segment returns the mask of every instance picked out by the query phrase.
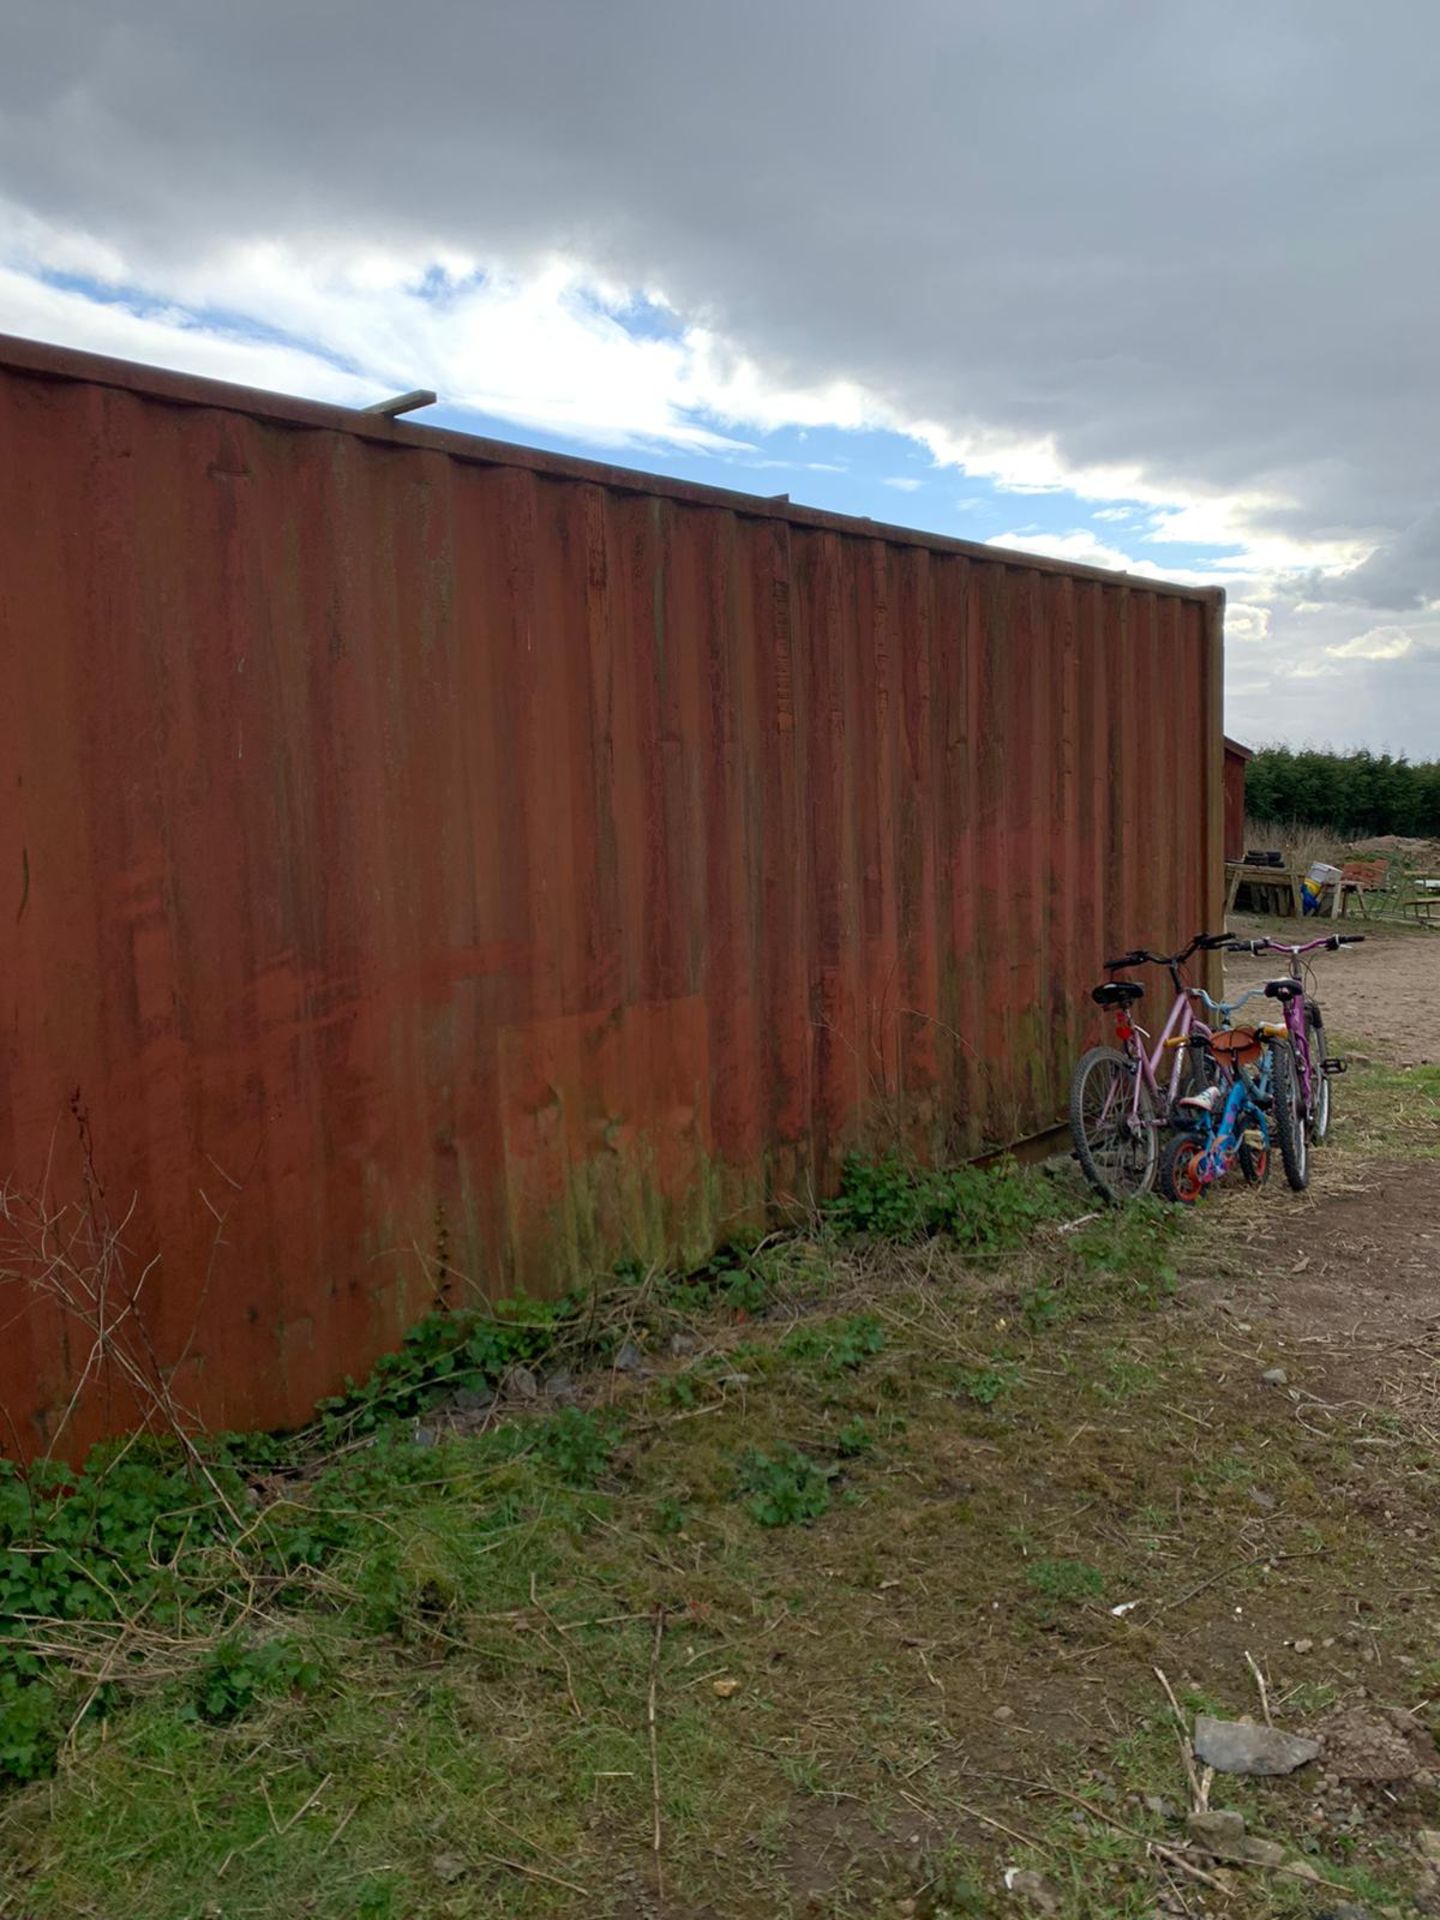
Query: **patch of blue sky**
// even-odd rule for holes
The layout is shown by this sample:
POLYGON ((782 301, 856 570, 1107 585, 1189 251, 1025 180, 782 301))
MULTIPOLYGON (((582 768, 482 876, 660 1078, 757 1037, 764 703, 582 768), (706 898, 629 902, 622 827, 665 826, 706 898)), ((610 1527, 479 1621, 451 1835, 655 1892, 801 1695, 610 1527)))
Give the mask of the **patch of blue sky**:
POLYGON ((358 363, 310 337, 261 321, 251 314, 218 307, 183 305, 158 295, 138 285, 105 281, 59 271, 32 269, 33 277, 39 284, 77 295, 93 304, 125 310, 138 318, 163 320, 176 327, 199 334, 292 349, 350 374, 363 375, 363 369, 358 363))
MULTIPOLYGON (((788 494, 797 504, 983 543, 1008 534, 1061 537, 1085 530, 1106 547, 1165 570, 1222 570, 1233 549, 1154 539, 1155 509, 1144 502, 1090 501, 1069 490, 1009 490, 984 476, 937 464, 926 447, 903 434, 880 429, 788 426, 765 431, 698 412, 685 423, 715 436, 718 445, 689 445, 662 437, 618 436, 609 444, 508 416, 440 404, 416 419, 482 436, 757 495, 788 494)), ((49 286, 143 316, 161 317, 188 330, 299 350, 350 374, 364 376, 362 366, 316 340, 233 310, 178 306, 137 285, 106 282, 60 271, 39 275, 49 286)), ((571 295, 617 321, 636 338, 674 338, 683 330, 680 319, 664 304, 635 295, 610 305, 590 291, 571 295)), ((485 284, 484 273, 458 274, 436 264, 416 284, 417 292, 441 307, 485 284)))
POLYGON ((696 449, 656 439, 609 448, 497 417, 444 407, 431 410, 424 418, 465 431, 704 484, 760 495, 788 494, 793 501, 825 510, 979 542, 1010 534, 1063 536, 1086 530, 1107 547, 1163 569, 1202 571, 1223 565, 1229 549, 1151 538, 1156 509, 1145 503, 1096 502, 1069 490, 1017 491, 952 466, 937 466, 926 448, 902 434, 877 429, 783 428, 761 433, 731 422, 699 416, 693 423, 745 444, 722 450, 696 449))

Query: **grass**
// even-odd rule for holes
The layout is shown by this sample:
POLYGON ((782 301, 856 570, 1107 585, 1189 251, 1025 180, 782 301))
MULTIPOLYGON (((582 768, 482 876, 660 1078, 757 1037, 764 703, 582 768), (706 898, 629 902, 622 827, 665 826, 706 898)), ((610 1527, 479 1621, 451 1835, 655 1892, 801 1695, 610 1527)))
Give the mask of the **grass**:
MULTIPOLYGON (((1382 1448, 1357 1448, 1364 1408, 1309 1428, 1237 1362, 1228 1325, 1186 1303, 1217 1257, 1236 1263, 1264 1198, 1222 1195, 1219 1234, 1148 1205, 1059 1231, 1091 1209, 1068 1175, 1034 1170, 917 1178, 895 1162, 855 1167, 832 1217, 811 1237, 730 1251, 697 1275, 630 1275, 576 1311, 512 1312, 498 1352, 495 1327, 433 1327, 296 1441, 231 1443, 210 1464, 235 1518, 180 1460, 132 1451, 44 1509, 68 1524, 65 1592, 105 1585, 116 1602, 47 1603, 35 1676, 57 1701, 55 1769, 0 1798, 0 1914, 34 1920, 270 1916, 832 1915, 991 1914, 1005 1866, 1042 1871, 1067 1917, 1151 1914, 1158 1883, 1145 1846, 1182 1835, 1145 1797, 1184 1804, 1184 1782, 1155 1664, 1192 1700, 1231 1713, 1255 1707, 1246 1651, 1264 1662, 1285 1725, 1350 1694, 1367 1676, 1355 1622, 1392 1672, 1434 1660, 1426 1539, 1440 1465, 1424 1434, 1394 1423, 1382 1448), (574 1407, 505 1395, 481 1413, 447 1411, 524 1363, 540 1378, 562 1362, 577 1380, 574 1407), (1303 1663, 1285 1644, 1301 1631, 1317 1643, 1303 1663)), ((1414 1865, 1399 1825, 1381 1822, 1356 1840, 1305 1825, 1303 1787, 1232 1782, 1216 1798, 1303 1850, 1353 1899, 1404 1900, 1414 1865)), ((1342 1082, 1356 1152, 1435 1096, 1434 1083, 1376 1068, 1342 1082)), ((1230 1912, 1313 1912, 1314 1889, 1276 1879, 1237 1885, 1230 1912)), ((12 1509, 22 1578, 56 1561, 12 1509)))
POLYGON ((1337 1082, 1337 1105, 1343 1103, 1346 1142, 1356 1150, 1398 1158, 1432 1158, 1440 1156, 1440 1066, 1397 1067, 1380 1060, 1370 1060, 1363 1070, 1349 1072, 1337 1082))

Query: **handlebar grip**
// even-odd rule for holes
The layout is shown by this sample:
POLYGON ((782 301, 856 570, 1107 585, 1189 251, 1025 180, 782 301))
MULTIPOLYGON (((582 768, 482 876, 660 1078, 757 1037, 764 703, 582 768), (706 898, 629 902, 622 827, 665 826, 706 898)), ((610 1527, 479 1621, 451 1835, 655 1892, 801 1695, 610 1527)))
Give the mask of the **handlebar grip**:
POLYGON ((1352 944, 1362 944, 1367 936, 1359 935, 1337 935, 1332 937, 1328 944, 1332 950, 1337 950, 1342 946, 1352 944))
POLYGON ((1219 934, 1206 934, 1197 936, 1195 944, 1198 948, 1206 950, 1222 950, 1233 937, 1229 932, 1223 932, 1219 934))

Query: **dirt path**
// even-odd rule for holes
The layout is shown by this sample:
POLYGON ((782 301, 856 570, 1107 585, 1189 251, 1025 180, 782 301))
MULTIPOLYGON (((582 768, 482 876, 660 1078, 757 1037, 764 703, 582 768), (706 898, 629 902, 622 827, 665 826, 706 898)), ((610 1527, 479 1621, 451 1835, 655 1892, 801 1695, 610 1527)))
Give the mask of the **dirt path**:
MULTIPOLYGON (((1247 1224, 1233 1223, 1253 1257, 1252 1275, 1235 1307, 1301 1363, 1343 1387, 1351 1401, 1370 1396, 1379 1406, 1440 1409, 1440 1076, 1410 1075, 1398 1103, 1392 1089, 1405 1078, 1392 1070, 1426 1066, 1440 1058, 1440 935, 1360 922, 1365 945, 1317 957, 1314 980, 1335 1050, 1349 1054, 1357 1072, 1336 1082, 1332 1144, 1313 1158, 1311 1191, 1301 1198, 1275 1190, 1247 1224)), ((1226 990, 1244 989, 1281 971, 1263 956, 1231 956, 1226 990)), ((1233 924, 1245 937, 1310 938, 1316 926, 1241 916, 1233 924)))
MULTIPOLYGON (((1312 919, 1301 922, 1237 914, 1229 922, 1240 938, 1269 937, 1298 944, 1333 930, 1364 935, 1364 945, 1316 956, 1314 970, 1316 991, 1330 1027, 1348 1042, 1374 1046, 1379 1056, 1403 1067, 1440 1061, 1440 930, 1413 929, 1354 918, 1334 923, 1312 919)), ((1227 988, 1244 990, 1286 970, 1279 956, 1231 956, 1226 971, 1227 988)))

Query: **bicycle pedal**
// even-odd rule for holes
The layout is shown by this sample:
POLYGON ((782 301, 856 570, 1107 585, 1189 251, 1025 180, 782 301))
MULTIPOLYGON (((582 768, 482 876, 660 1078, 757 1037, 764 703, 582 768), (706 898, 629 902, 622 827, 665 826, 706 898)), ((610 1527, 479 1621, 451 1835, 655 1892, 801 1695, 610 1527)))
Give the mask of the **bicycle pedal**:
POLYGON ((1321 1070, 1325 1076, 1335 1076, 1342 1075, 1347 1072, 1349 1063, 1345 1057, 1329 1057, 1322 1063, 1321 1070))

